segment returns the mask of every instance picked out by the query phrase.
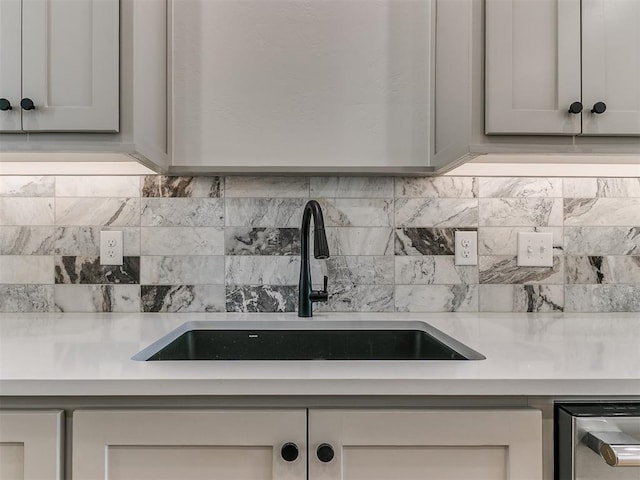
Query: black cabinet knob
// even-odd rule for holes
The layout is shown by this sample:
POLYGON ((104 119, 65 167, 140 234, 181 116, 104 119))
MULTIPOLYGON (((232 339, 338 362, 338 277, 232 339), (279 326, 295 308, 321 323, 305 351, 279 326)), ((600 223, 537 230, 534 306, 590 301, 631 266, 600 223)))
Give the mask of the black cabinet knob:
POLYGON ((20 103, 22 109, 27 110, 32 110, 36 108, 32 100, 28 98, 23 98, 20 103))
POLYGON ((569 109, 569 113, 574 114, 578 114, 582 112, 583 108, 583 106, 581 102, 574 102, 570 105, 569 109))
POLYGON ((330 444, 324 443, 319 445, 317 449, 317 457, 321 462, 326 463, 331 462, 334 457, 334 452, 333 448, 330 444))
POLYGON ((11 104, 10 104, 9 100, 8 100, 4 98, 0 98, 0 111, 3 111, 12 110, 11 104))
POLYGON ((593 105, 593 106, 591 113, 597 114, 601 114, 605 112, 607 107, 605 103, 603 102, 598 102, 593 105))
POLYGON ((281 449, 281 456, 285 461, 289 462, 293 462, 298 458, 299 452, 297 445, 290 442, 283 445, 281 449))

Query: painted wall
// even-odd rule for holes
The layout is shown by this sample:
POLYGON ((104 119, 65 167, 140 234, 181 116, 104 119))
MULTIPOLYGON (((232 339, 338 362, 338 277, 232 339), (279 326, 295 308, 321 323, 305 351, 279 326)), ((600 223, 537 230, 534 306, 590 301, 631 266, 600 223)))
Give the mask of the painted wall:
POLYGON ((640 179, 477 178, 465 177, 411 178, 360 177, 22 177, 0 176, 0 312, 95 311, 195 312, 212 311, 295 311, 299 265, 299 227, 302 207, 308 198, 318 199, 323 207, 331 255, 328 261, 313 261, 313 277, 320 287, 323 273, 329 276, 330 303, 317 305, 317 311, 413 311, 417 312, 480 311, 592 312, 640 311, 640 179), (516 232, 534 230, 554 233, 554 267, 516 267, 516 232), (125 264, 121 267, 99 266, 99 233, 101 229, 124 230, 125 264), (479 266, 454 267, 453 239, 456 228, 479 231, 479 266))

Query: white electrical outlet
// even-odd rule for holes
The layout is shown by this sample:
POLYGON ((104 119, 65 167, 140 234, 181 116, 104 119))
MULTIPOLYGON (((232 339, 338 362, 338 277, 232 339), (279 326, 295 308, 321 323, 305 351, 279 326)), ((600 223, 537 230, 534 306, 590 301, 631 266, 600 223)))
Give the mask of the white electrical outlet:
POLYGON ((123 265, 123 231, 100 231, 100 265, 123 265))
POLYGON ((517 262, 518 266, 532 266, 553 267, 553 233, 523 232, 518 232, 518 258, 517 262))
POLYGON ((455 231, 455 265, 477 265, 478 261, 477 254, 477 231, 455 231))

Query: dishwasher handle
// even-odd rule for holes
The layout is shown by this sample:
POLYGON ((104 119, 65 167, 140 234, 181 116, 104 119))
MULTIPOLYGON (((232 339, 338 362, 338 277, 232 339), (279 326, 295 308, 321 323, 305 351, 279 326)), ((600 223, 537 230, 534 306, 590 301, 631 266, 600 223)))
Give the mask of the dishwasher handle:
POLYGON ((588 432, 585 437, 584 441, 588 447, 599 455, 605 460, 607 464, 613 467, 625 467, 640 466, 640 441, 622 432, 615 432, 608 431, 604 432, 588 432))

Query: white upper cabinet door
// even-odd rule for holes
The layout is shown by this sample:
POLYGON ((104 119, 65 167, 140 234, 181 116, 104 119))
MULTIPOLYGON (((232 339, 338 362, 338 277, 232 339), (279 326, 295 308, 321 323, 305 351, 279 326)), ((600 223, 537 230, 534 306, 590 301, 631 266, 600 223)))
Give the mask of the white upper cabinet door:
POLYGON ((23 131, 103 131, 116 132, 119 128, 119 0, 23 0, 22 63, 22 97, 32 101, 35 107, 31 110, 23 110, 23 131))
POLYGON ((451 480, 471 479, 476 480, 542 480, 542 460, 541 413, 534 410, 486 410, 309 410, 309 480, 422 480, 426 479, 451 480))
POLYGON ((580 74, 580 0, 486 0, 486 108, 485 130, 487 134, 522 134, 575 135, 581 132, 581 115, 569 113, 570 105, 581 101, 580 74))
POLYGON ((583 25, 582 30, 583 52, 583 95, 585 110, 583 117, 583 133, 590 135, 640 135, 640 0, 582 0, 583 25), (606 110, 599 114, 590 112, 599 101, 606 106, 606 110))
POLYGON ((20 107, 21 91, 21 0, 0 0, 0 98, 5 100, 0 107, 0 131, 21 131, 21 111, 20 107))

